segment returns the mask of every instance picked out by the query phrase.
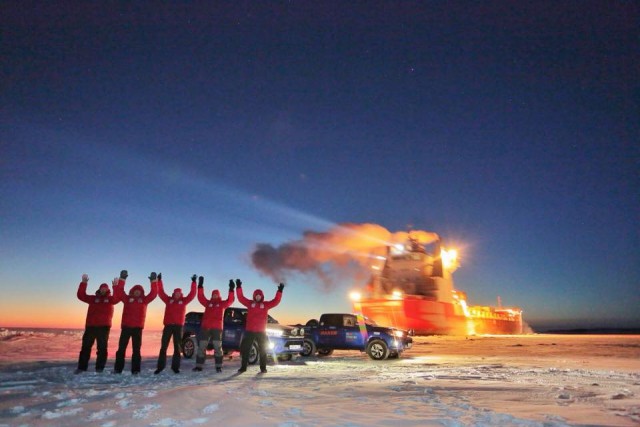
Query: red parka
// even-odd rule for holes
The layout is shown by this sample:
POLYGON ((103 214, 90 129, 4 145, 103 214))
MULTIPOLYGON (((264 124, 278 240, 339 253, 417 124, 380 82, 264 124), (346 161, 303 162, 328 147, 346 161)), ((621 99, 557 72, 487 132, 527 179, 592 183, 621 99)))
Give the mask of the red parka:
POLYGON ((228 297, 226 300, 221 300, 220 293, 217 289, 212 291, 211 299, 206 299, 204 295, 204 288, 198 288, 198 301, 206 308, 202 318, 201 325, 201 329, 210 329, 223 330, 223 318, 225 309, 233 304, 235 297, 235 293, 233 290, 229 290, 228 297))
POLYGON ((166 305, 163 322, 164 325, 177 325, 184 326, 186 307, 196 296, 196 283, 192 281, 190 291, 188 295, 177 299, 173 299, 173 293, 179 292, 182 293, 181 288, 175 288, 171 296, 170 296, 165 293, 162 280, 158 280, 158 294, 160 298, 166 305))
POLYGON ((118 287, 114 289, 116 296, 124 305, 121 323, 121 327, 138 328, 144 328, 146 315, 147 305, 157 297, 157 281, 152 282, 149 294, 145 296, 143 287, 138 284, 132 287, 128 295, 125 294, 124 289, 125 280, 120 278, 118 287), (142 293, 137 297, 133 296, 136 289, 142 293))
MULTIPOLYGON (((88 295, 86 291, 88 284, 87 282, 80 282, 77 292, 77 298, 89 305, 86 316, 85 327, 94 326, 106 326, 111 327, 114 310, 114 305, 118 303, 119 299, 112 295, 108 285, 105 283, 101 284, 100 289, 101 290, 106 288, 106 295, 100 295, 97 293, 94 295, 88 295)), ((114 287, 114 295, 116 291, 114 287)))
POLYGON ((248 308, 246 325, 245 330, 249 332, 265 332, 266 328, 268 314, 268 310, 278 305, 282 296, 282 291, 277 291, 274 299, 270 301, 264 301, 264 293, 259 289, 255 290, 253 294, 253 301, 245 298, 241 287, 237 288, 239 302, 248 308), (259 303, 255 299, 258 294, 262 297, 259 303))

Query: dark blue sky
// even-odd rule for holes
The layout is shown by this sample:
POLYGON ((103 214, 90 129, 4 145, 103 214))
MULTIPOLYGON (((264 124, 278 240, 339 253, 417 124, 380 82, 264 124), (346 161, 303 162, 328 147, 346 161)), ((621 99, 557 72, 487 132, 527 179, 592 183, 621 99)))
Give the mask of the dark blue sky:
MULTIPOLYGON (((274 285, 251 268, 248 258, 256 242, 279 244, 299 237, 304 230, 324 231, 338 223, 377 223, 394 232, 412 227, 437 232, 448 242, 463 248, 456 283, 473 304, 493 304, 499 294, 505 304, 521 306, 534 325, 640 326, 640 191, 640 4, 633 2, 331 2, 293 1, 166 5, 147 3, 5 2, 0 6, 1 42, 0 96, 1 226, 0 286, 7 294, 1 311, 24 304, 25 288, 40 296, 52 286, 59 290, 52 305, 72 304, 79 275, 87 271, 99 284, 126 267, 140 283, 150 270, 164 270, 177 286, 194 272, 210 277, 212 286, 223 287, 229 277, 242 277, 266 290, 274 285)), ((332 310, 348 310, 347 286, 326 294, 299 278, 290 280, 288 296, 276 314, 301 320, 317 316, 319 298, 332 310)))

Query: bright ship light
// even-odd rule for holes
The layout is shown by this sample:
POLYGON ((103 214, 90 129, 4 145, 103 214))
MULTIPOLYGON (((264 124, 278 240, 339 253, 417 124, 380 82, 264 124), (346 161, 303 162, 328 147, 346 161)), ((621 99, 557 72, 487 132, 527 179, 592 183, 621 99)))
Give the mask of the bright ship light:
POLYGON ((361 293, 356 291, 352 291, 349 296, 352 301, 360 301, 361 299, 361 293))
POLYGON ((395 299, 401 300, 402 298, 402 293, 401 291, 396 289, 392 291, 392 298, 395 299))
POLYGON ((395 244, 390 247, 391 253, 393 255, 399 255, 404 253, 405 251, 405 246, 402 244, 395 244))
POLYGON ((448 270, 454 269, 458 267, 457 258, 458 254, 455 249, 451 249, 447 250, 443 248, 441 251, 441 257, 444 268, 448 270))

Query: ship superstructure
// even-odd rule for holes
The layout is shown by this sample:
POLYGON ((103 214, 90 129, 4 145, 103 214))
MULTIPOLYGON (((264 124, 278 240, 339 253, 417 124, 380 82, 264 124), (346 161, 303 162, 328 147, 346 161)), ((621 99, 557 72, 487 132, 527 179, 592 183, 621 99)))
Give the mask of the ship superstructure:
POLYGON ((441 247, 441 241, 432 242, 430 252, 425 245, 410 237, 406 243, 388 246, 386 257, 379 257, 383 264, 373 266, 374 273, 363 295, 354 302, 354 308, 378 323, 390 325, 405 329, 412 329, 418 334, 472 335, 477 334, 522 334, 522 310, 516 307, 508 307, 468 306, 465 293, 454 288, 453 273, 458 267, 457 253, 453 250, 447 250, 441 247))

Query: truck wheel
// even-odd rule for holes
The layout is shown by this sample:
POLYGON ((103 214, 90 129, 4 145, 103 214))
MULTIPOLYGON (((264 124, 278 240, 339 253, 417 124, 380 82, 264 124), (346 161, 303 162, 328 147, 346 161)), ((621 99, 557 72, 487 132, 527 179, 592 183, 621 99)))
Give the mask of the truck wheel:
POLYGON ((367 346, 366 351, 370 358, 374 360, 384 360, 388 358, 389 354, 389 350, 387 345, 383 340, 376 339, 369 342, 367 346))
POLYGON ((334 351, 334 349, 319 349, 318 351, 318 355, 321 356, 330 356, 334 351))
POLYGON ((316 347, 314 341, 304 339, 302 347, 304 347, 300 353, 301 356, 306 357, 312 356, 315 355, 316 351, 316 347))
POLYGON ((182 341, 182 348, 183 356, 187 359, 189 359, 193 357, 193 356, 196 351, 197 345, 194 337, 185 337, 182 341))
POLYGON ((256 341, 254 341, 250 349, 249 354, 248 363, 252 365, 255 365, 259 360, 259 349, 258 345, 256 341))

